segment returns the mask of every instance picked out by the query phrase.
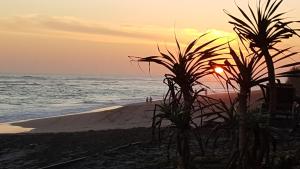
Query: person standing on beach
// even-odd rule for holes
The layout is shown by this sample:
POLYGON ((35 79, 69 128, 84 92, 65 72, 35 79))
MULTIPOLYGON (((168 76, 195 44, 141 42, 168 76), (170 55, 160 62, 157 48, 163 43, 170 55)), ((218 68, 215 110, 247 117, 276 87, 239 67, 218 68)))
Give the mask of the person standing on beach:
POLYGON ((151 104, 152 102, 152 97, 150 95, 149 100, 151 104))
POLYGON ((148 97, 146 97, 146 103, 148 103, 148 97))

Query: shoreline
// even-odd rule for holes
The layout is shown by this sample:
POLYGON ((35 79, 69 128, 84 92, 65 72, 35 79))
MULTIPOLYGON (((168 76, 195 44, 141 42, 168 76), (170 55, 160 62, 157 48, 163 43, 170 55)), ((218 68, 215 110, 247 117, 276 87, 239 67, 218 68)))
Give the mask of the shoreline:
MULTIPOLYGON (((46 117, 34 118, 22 120, 19 120, 10 122, 6 122, 0 123, 0 125, 3 124, 10 124, 26 122, 35 120, 39 120, 53 118, 63 117, 68 116, 77 115, 93 113, 99 113, 103 111, 111 110, 123 107, 124 106, 118 105, 114 106, 111 106, 102 108, 94 109, 93 110, 80 112, 70 113, 62 115, 57 115, 46 117)), ((134 104, 133 102, 132 104, 134 104)))
POLYGON ((154 101, 151 103, 140 102, 138 103, 132 103, 122 106, 112 106, 79 113, 75 113, 64 115, 54 116, 42 118, 37 118, 17 121, 4 123, 0 123, 0 134, 6 134, 29 133, 55 133, 66 132, 89 131, 99 130, 122 129, 126 129, 138 127, 150 127, 151 123, 152 113, 154 108, 154 104, 160 101, 154 101))
MULTIPOLYGON (((93 131, 103 130, 120 129, 127 129, 141 127, 151 127, 154 105, 160 101, 156 100, 151 103, 141 102, 137 103, 133 103, 122 106, 114 106, 98 109, 90 111, 49 117, 43 118, 31 119, 12 122, 6 123, 0 123, 0 134, 29 133, 53 133, 70 132, 93 131)), ((207 95, 217 99, 222 99, 225 103, 229 103, 229 99, 227 93, 213 93, 207 95)), ((261 97, 261 93, 256 90, 252 91, 251 102, 256 103, 257 98, 261 97)), ((236 93, 230 93, 232 98, 236 97, 236 93)))
POLYGON ((107 111, 123 107, 124 106, 111 106, 109 107, 108 107, 96 109, 89 111, 80 112, 76 113, 72 113, 63 115, 51 116, 47 117, 35 118, 23 120, 14 121, 10 122, 6 122, 0 123, 0 134, 11 134, 24 133, 29 132, 35 129, 36 128, 26 128, 14 125, 20 123, 25 123, 37 120, 45 120, 53 118, 62 118, 66 116, 71 116, 82 115, 92 113, 100 113, 104 111, 107 111))
MULTIPOLYGON (((74 109, 72 106, 71 110, 69 105, 67 109, 66 109, 55 111, 51 113, 47 112, 41 112, 37 113, 37 111, 33 112, 33 114, 40 114, 38 115, 32 115, 32 117, 22 118, 20 118, 16 119, 16 118, 4 120, 2 121, 1 119, 0 124, 2 124, 22 122, 33 120, 43 119, 48 118, 57 117, 61 117, 70 115, 74 115, 81 114, 98 112, 107 110, 121 107, 133 104, 142 103, 146 101, 143 99, 132 99, 134 100, 120 101, 113 101, 113 103, 109 103, 109 102, 103 105, 101 105, 85 106, 84 104, 80 106, 76 106, 74 109), (84 108, 81 107, 83 106, 84 108)), ((161 100, 161 99, 156 98, 152 100, 154 101, 153 102, 161 100)), ((22 113, 18 115, 22 117, 22 113)), ((31 113, 29 110, 28 113, 31 113)))

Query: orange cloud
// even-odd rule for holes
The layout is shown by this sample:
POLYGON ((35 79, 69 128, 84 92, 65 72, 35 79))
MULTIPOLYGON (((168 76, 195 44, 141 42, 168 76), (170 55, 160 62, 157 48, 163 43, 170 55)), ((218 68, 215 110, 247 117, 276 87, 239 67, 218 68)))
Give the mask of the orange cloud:
MULTIPOLYGON (((79 18, 67 16, 51 16, 35 14, 30 14, 28 15, 0 18, 0 31, 3 31, 13 33, 18 33, 42 36, 49 36, 63 38, 92 41, 114 43, 144 43, 148 44, 163 43, 172 45, 174 41, 174 36, 173 31, 180 35, 179 36, 182 43, 186 43, 206 32, 200 31, 194 28, 181 28, 177 29, 170 27, 165 27, 149 25, 145 25, 141 26, 137 25, 113 25, 94 21, 90 21, 79 18)), ((211 32, 208 38, 215 38, 224 35, 232 35, 230 33, 219 30, 213 30, 213 29, 208 31, 211 32)))

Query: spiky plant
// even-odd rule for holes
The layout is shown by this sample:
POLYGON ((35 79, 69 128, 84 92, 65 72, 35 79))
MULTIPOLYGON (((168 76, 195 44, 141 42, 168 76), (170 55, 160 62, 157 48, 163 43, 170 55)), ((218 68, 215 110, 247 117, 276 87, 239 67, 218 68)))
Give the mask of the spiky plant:
MULTIPOLYGON (((224 71, 224 75, 216 74, 218 78, 222 78, 226 81, 227 85, 233 86, 234 88, 239 90, 238 98, 239 102, 238 107, 238 111, 240 119, 239 122, 239 148, 242 153, 243 150, 246 143, 246 136, 247 132, 245 130, 246 126, 245 125, 248 102, 248 98, 250 97, 251 88, 269 79, 265 76, 267 71, 258 71, 264 67, 261 63, 262 55, 257 55, 252 53, 245 55, 240 48, 239 51, 239 55, 229 46, 231 58, 233 63, 229 62, 231 61, 226 60, 223 65, 221 65, 224 71)), ((218 66, 212 63, 211 62, 212 67, 218 66)))
POLYGON ((196 45, 198 41, 203 38, 206 34, 204 34, 187 45, 186 49, 183 51, 175 36, 177 50, 175 54, 167 50, 167 53, 162 52, 158 46, 158 50, 160 55, 144 57, 129 57, 135 61, 142 62, 155 63, 168 69, 170 73, 165 74, 165 78, 168 83, 165 83, 168 85, 170 94, 166 96, 168 101, 160 106, 162 114, 158 114, 159 117, 169 121, 176 134, 177 151, 180 158, 178 162, 181 168, 190 168, 190 161, 191 161, 189 144, 190 140, 190 134, 192 129, 193 119, 193 113, 197 111, 200 108, 195 106, 198 99, 199 94, 206 86, 201 81, 202 78, 213 73, 209 65, 209 61, 216 61, 223 58, 216 57, 220 55, 219 51, 223 49, 223 44, 213 45, 213 44, 217 39, 210 40, 200 45, 196 45))
POLYGON ((258 6, 254 7, 248 6, 249 10, 248 14, 238 6, 237 7, 242 15, 244 17, 239 18, 232 15, 225 11, 228 16, 233 20, 228 22, 234 26, 234 30, 242 41, 244 45, 248 42, 251 50, 257 53, 261 53, 264 57, 267 68, 270 87, 270 91, 269 112, 273 112, 275 110, 276 102, 275 76, 275 72, 273 59, 271 54, 271 50, 279 51, 276 46, 279 43, 284 39, 288 39, 294 35, 299 35, 295 32, 299 30, 290 28, 290 25, 299 21, 292 21, 286 20, 285 16, 286 12, 278 12, 278 8, 279 8, 283 1, 284 0, 269 0, 263 5, 260 0, 258 2, 258 6))
MULTIPOLYGON (((263 59, 263 54, 261 53, 252 52, 245 54, 240 47, 238 53, 234 51, 232 47, 229 46, 231 60, 225 60, 223 64, 217 64, 211 61, 210 66, 211 64, 212 68, 219 66, 223 68, 225 74, 214 74, 219 78, 225 80, 227 86, 232 86, 233 88, 238 90, 238 106, 237 110, 239 117, 238 127, 239 131, 239 143, 238 145, 239 159, 243 159, 243 156, 248 149, 247 145, 249 141, 247 136, 250 134, 248 129, 250 124, 247 124, 247 117, 249 117, 248 109, 249 105, 248 105, 250 97, 251 92, 251 88, 257 86, 262 83, 268 81, 267 68, 263 59)), ((299 62, 294 63, 290 64, 284 64, 284 60, 288 59, 291 55, 292 56, 298 53, 296 52, 290 53, 283 57, 279 57, 282 53, 287 51, 290 49, 288 48, 281 50, 277 51, 271 58, 274 59, 274 63, 278 63, 277 69, 292 67, 299 64, 299 62)), ((299 71, 292 70, 292 71, 281 72, 277 74, 278 77, 297 76, 299 75, 299 71)), ((256 163, 262 162, 263 158, 259 158, 259 162, 256 163)), ((257 132, 257 126, 253 131, 257 132)))

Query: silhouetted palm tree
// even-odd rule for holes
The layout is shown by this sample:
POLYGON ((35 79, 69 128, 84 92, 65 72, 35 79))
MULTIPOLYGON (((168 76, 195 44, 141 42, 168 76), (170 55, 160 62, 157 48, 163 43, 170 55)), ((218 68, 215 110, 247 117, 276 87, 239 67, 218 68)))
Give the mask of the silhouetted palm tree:
MULTIPOLYGON (((223 74, 214 73, 218 78, 222 78, 228 84, 225 86, 230 86, 238 90, 238 106, 237 110, 239 117, 239 143, 238 147, 239 147, 240 160, 244 158, 243 155, 248 154, 244 152, 247 151, 247 146, 249 131, 246 129, 250 127, 246 123, 248 115, 247 116, 249 104, 248 106, 251 92, 251 88, 269 80, 268 75, 267 77, 268 71, 262 53, 251 52, 246 54, 245 55, 240 48, 237 54, 229 45, 229 47, 231 59, 225 60, 223 64, 219 64, 212 62, 210 64, 212 69, 217 66, 223 68, 224 72, 223 74)), ((279 51, 273 54, 274 63, 278 63, 276 69, 290 68, 296 65, 299 65, 300 63, 284 64, 289 57, 298 53, 296 52, 290 53, 284 57, 280 57, 281 53, 290 49, 291 48, 287 48, 279 51)), ((276 74, 277 77, 290 77, 299 76, 299 70, 292 69, 288 71, 276 74)), ((266 157, 261 158, 257 158, 257 164, 261 164, 262 160, 268 156, 264 151, 268 151, 266 146, 265 149, 260 151, 261 155, 266 157)))
POLYGON ((284 15, 286 14, 285 12, 279 13, 277 8, 282 4, 283 0, 274 0, 274 2, 270 2, 273 0, 268 0, 264 6, 260 0, 258 6, 254 8, 249 5, 248 6, 250 12, 248 14, 238 6, 237 6, 239 10, 243 16, 241 19, 234 16, 225 11, 233 20, 233 21, 228 22, 234 25, 234 30, 237 34, 245 46, 245 42, 250 42, 249 46, 251 50, 258 53, 262 53, 265 59, 265 62, 267 66, 270 88, 271 88, 270 92, 269 111, 270 112, 274 111, 276 102, 275 76, 275 72, 273 60, 270 50, 277 50, 276 45, 284 39, 288 39, 294 35, 299 35, 294 31, 298 30, 290 28, 291 24, 298 21, 287 21, 284 15))
POLYGON ((183 51, 176 38, 177 52, 172 54, 168 49, 166 54, 164 53, 158 48, 160 55, 156 56, 140 57, 129 57, 133 60, 140 62, 144 62, 155 63, 168 69, 170 73, 164 75, 168 83, 166 83, 169 87, 170 99, 170 103, 164 103, 165 105, 159 106, 162 108, 160 116, 170 121, 175 127, 177 148, 180 158, 179 165, 183 168, 189 168, 190 156, 190 152, 189 143, 190 139, 191 125, 193 123, 192 114, 195 109, 194 104, 197 99, 198 101, 198 93, 202 91, 205 86, 200 80, 205 76, 212 74, 214 72, 209 65, 209 61, 221 60, 222 58, 215 57, 220 55, 218 51, 222 50, 224 44, 216 45, 212 45, 217 39, 210 40, 200 45, 196 46, 197 42, 207 34, 204 34, 190 43, 183 51))
POLYGON ((251 88, 258 85, 263 82, 267 81, 268 79, 266 76, 267 72, 264 67, 262 59, 262 55, 253 53, 248 54, 244 54, 240 48, 239 51, 239 55, 229 46, 231 61, 225 60, 224 64, 219 64, 211 63, 212 68, 219 66, 223 68, 225 74, 220 74, 216 73, 217 77, 224 79, 227 85, 231 86, 239 91, 238 98, 239 127, 239 147, 240 151, 244 150, 246 143, 246 122, 248 102, 248 98, 250 98, 251 88))

